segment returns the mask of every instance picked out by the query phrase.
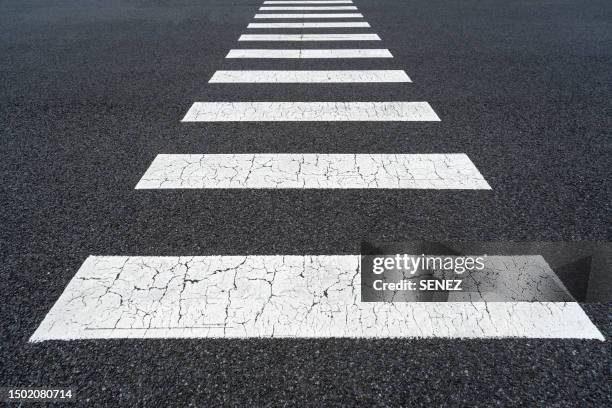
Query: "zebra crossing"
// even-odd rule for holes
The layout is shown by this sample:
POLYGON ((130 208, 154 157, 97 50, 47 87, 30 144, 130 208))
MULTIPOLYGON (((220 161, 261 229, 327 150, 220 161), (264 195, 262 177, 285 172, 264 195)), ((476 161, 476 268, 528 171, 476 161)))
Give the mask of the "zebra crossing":
POLYGON ((300 29, 307 28, 370 28, 369 23, 365 22, 325 22, 327 23, 319 22, 310 22, 294 23, 288 22, 290 23, 248 23, 250 24, 246 27, 250 29, 259 28, 263 29, 268 28, 296 28, 300 29))
MULTIPOLYGON (((237 256, 90 256, 79 269, 29 341, 105 338, 256 337, 416 337, 474 338, 485 337, 590 338, 604 340, 602 335, 577 303, 530 303, 508 302, 484 303, 360 303, 359 255, 251 255, 237 256)), ((326 152, 225 154, 170 154, 159 152, 134 188, 138 190, 183 189, 380 189, 489 190, 493 189, 464 152, 429 154, 330 154, 326 152)), ((241 34, 237 48, 229 50, 226 59, 311 59, 394 58, 388 49, 367 47, 383 40, 375 33, 363 33, 363 28, 372 28, 359 11, 352 0, 275 1, 265 0, 246 29, 309 29, 328 28, 359 29, 356 33, 309 33, 241 34), (247 43, 335 42, 364 42, 363 48, 250 48, 247 43)), ((438 122, 442 120, 427 101, 373 101, 267 102, 242 100, 208 102, 194 101, 181 122, 307 122, 384 122, 438 122)), ((246 83, 279 86, 288 83, 358 83, 364 87, 386 82, 410 84, 412 80, 404 70, 263 71, 250 69, 246 60, 242 70, 218 70, 208 81, 223 86, 246 83)), ((544 266, 540 263, 533 263, 534 273, 544 266)))
POLYGON ((272 6, 274 7, 267 7, 263 6, 265 7, 260 7, 260 10, 272 10, 276 11, 283 10, 287 11, 288 10, 306 10, 310 11, 315 10, 357 10, 356 6, 312 6, 314 7, 308 6, 298 6, 278 7, 272 6))
POLYGON ((337 70, 297 71, 263 71, 251 70, 243 71, 233 70, 231 71, 216 71, 209 81, 209 83, 351 83, 362 82, 366 83, 381 82, 412 82, 404 71, 400 70, 347 70, 341 71, 337 70))
POLYGON ((274 121, 278 122, 295 121, 390 121, 408 121, 412 122, 441 121, 428 102, 195 102, 183 118, 182 122, 209 122, 274 121))
POLYGON ((239 41, 285 41, 283 42, 292 41, 379 41, 381 40, 379 36, 375 34, 245 34, 240 36, 239 41))
POLYGON ((388 49, 383 49, 233 49, 228 52, 226 59, 235 58, 270 59, 319 59, 342 58, 394 58, 388 49))
POLYGON ((253 188, 286 189, 292 188, 323 189, 460 189, 466 190, 491 189, 465 154, 273 154, 244 154, 188 155, 172 154, 157 156, 135 188, 140 189, 223 188, 253 188))
POLYGON ((363 15, 359 13, 324 13, 302 14, 291 13, 279 14, 275 14, 261 13, 254 16, 255 19, 296 19, 319 18, 363 18, 363 15))
MULTIPOLYGON (((600 338, 600 334, 588 319, 578 304, 553 302, 545 303, 458 302, 438 303, 372 303, 359 301, 359 256, 275 256, 138 257, 89 257, 31 340, 86 338, 285 337, 437 337, 454 338, 475 337, 600 338)), ((531 265, 540 272, 547 266, 541 257, 526 260, 519 257, 499 257, 498 264, 514 262, 519 266, 531 265)), ((536 291, 536 281, 531 290, 536 291)))

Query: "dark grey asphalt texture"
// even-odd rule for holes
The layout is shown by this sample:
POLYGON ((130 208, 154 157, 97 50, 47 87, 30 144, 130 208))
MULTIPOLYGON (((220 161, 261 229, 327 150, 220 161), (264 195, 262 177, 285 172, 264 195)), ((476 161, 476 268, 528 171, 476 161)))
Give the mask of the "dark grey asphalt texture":
MULTIPOLYGON (((336 60, 290 61, 224 60, 263 1, 259 0, 4 0, 0 3, 1 148, 0 173, 0 257, 0 386, 66 386, 75 389, 79 406, 264 405, 542 406, 611 406, 612 304, 584 306, 608 341, 532 340, 117 340, 27 343, 30 336, 88 255, 323 254, 358 253, 360 240, 610 240, 612 236, 611 128, 612 2, 571 0, 354 0, 382 41, 373 47, 390 48, 394 60, 336 60), (490 191, 243 191, 199 190, 137 191, 133 188, 157 153, 234 153, 325 153, 467 153, 494 190, 490 191), (441 123, 269 123, 179 124, 193 101, 278 101, 428 101, 442 119, 441 123), (206 84, 216 69, 405 69, 414 84, 248 85, 206 84)), ((303 47, 347 47, 346 43, 308 43, 303 47)), ((268 43, 259 48, 281 48, 280 44, 268 43)))

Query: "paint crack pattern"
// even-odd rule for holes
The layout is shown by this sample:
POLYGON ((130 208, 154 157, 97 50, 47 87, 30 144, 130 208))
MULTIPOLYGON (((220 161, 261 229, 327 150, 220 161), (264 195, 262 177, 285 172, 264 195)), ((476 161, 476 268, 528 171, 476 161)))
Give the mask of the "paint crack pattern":
POLYGON ((84 263, 32 337, 31 341, 86 338, 217 337, 539 337, 600 338, 600 334, 576 303, 360 303, 359 256, 351 255, 325 256, 252 256, 145 257, 139 256, 91 256, 84 263))
POLYGON ((371 189, 375 188, 400 189, 490 189, 490 187, 466 154, 398 154, 392 155, 378 154, 190 154, 168 155, 158 155, 137 185, 136 189, 193 188, 258 188, 275 189, 308 188, 313 189, 338 188, 371 189))
POLYGON ((242 71, 233 70, 231 71, 216 71, 209 81, 209 83, 361 83, 409 82, 412 82, 404 71, 400 70, 340 70, 324 71, 326 70, 312 71, 303 70, 297 71, 260 71, 256 70, 242 71))
POLYGON ((325 59, 334 58, 394 58, 388 49, 384 49, 231 49, 225 58, 285 58, 298 59, 302 58, 306 59, 313 58, 325 59))
POLYGON ((427 102, 196 102, 190 108, 183 120, 185 122, 265 121, 440 121, 438 116, 427 102))

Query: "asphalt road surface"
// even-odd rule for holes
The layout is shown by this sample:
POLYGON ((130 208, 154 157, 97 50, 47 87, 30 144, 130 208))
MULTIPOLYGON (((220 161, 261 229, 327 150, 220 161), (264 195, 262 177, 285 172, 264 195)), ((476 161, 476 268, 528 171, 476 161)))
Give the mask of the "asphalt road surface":
POLYGON ((607 340, 588 339, 290 338, 100 339, 28 342, 88 255, 345 255, 358 253, 361 240, 609 241, 612 235, 611 171, 612 165, 610 68, 612 61, 611 2, 601 1, 354 0, 364 19, 337 19, 341 21, 367 21, 372 28, 247 29, 254 19, 262 0, 44 1, 4 0, 0 6, 0 52, 2 132, 0 170, 1 309, 0 386, 72 388, 81 406, 258 405, 611 406, 611 303, 580 305, 607 340), (134 189, 158 154, 240 154, 261 154, 466 154, 491 189, 244 189, 134 189), (194 102, 250 102, 255 101, 298 102, 427 101, 441 121, 181 122, 194 102), (404 70, 412 82, 382 83, 207 83, 218 70, 298 70, 404 70), (387 48, 394 58, 336 59, 259 59, 225 58, 231 48, 306 49, 387 48), (376 33, 382 41, 238 42, 242 34, 376 33))

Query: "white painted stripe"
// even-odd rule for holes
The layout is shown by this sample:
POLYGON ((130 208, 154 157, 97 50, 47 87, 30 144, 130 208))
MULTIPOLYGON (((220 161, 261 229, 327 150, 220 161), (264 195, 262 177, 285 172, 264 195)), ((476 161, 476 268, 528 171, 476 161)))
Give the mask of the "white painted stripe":
POLYGON ((231 49, 225 58, 248 58, 271 59, 297 59, 301 58, 310 59, 351 58, 394 58, 388 49, 231 49))
POLYGON ((427 102, 195 102, 181 121, 186 122, 250 121, 441 121, 427 102))
POLYGON ((244 34, 239 37, 238 41, 381 41, 380 37, 376 34, 244 34))
POLYGON ((280 6, 264 7, 266 6, 258 8, 259 10, 264 11, 320 11, 345 10, 357 10, 357 7, 353 6, 280 6))
MULTIPOLYGON (((460 338, 567 338, 604 340, 603 336, 577 303, 549 302, 449 302, 445 303, 407 302, 385 303, 360 301, 359 255, 291 256, 272 255, 268 256, 200 256, 194 257, 90 256, 83 264, 32 336, 29 341, 125 338, 253 338, 292 337, 315 338, 342 337, 386 338, 425 337, 460 338)), ((535 261, 534 276, 541 273, 541 265, 535 261)), ((508 264, 508 259, 501 259, 499 263, 508 264)), ((516 268, 514 275, 524 272, 516 268)))
POLYGON ((295 23, 251 23, 246 27, 251 29, 258 28, 295 28, 299 29, 306 28, 368 28, 370 27, 369 23, 365 22, 299 22, 295 23))
POLYGON ((363 18, 363 15, 359 13, 332 13, 328 14, 318 13, 312 13, 308 14, 255 14, 254 19, 278 19, 282 18, 293 19, 322 18, 363 18))
POLYGON ((140 189, 471 189, 489 190, 491 188, 466 154, 267 154, 161 154, 156 157, 135 188, 140 189))
POLYGON ((404 70, 339 70, 327 71, 323 70, 311 71, 266 71, 251 70, 247 71, 216 71, 209 81, 211 83, 369 83, 392 82, 412 82, 404 70))
POLYGON ((293 1, 264 1, 263 5, 264 4, 351 4, 354 3, 350 0, 313 0, 307 1, 309 0, 304 0, 300 1, 297 0, 293 1))

